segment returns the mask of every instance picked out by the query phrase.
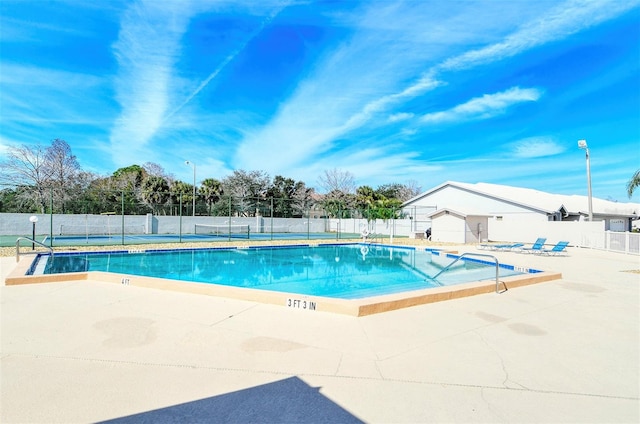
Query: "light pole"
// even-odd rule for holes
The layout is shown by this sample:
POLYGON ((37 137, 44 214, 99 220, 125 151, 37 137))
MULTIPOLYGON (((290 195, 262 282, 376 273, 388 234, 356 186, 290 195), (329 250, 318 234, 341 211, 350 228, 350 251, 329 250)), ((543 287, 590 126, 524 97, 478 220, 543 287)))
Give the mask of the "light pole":
POLYGON ((192 212, 192 216, 196 217, 195 216, 195 212, 196 196, 196 164, 191 162, 187 160, 186 162, 184 163, 193 167, 193 197, 192 212))
POLYGON ((34 215, 29 218, 29 219, 32 224, 32 250, 35 250, 35 244, 36 224, 38 221, 38 217, 34 215))
POLYGON ((593 219, 592 196, 591 185, 590 160, 590 156, 588 146, 586 140, 582 139, 578 141, 578 147, 585 150, 586 154, 587 181, 588 187, 588 201, 589 221, 591 222, 593 219))

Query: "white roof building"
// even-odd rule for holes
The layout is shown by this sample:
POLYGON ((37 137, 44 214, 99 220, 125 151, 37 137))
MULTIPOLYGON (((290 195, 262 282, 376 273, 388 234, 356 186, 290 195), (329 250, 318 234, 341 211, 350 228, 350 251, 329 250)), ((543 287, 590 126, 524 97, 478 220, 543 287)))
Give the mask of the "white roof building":
MULTIPOLYGON (((486 231, 490 220, 516 222, 520 224, 547 221, 583 221, 589 218, 588 196, 554 194, 532 189, 485 183, 474 184, 448 181, 422 193, 407 201, 402 205, 404 213, 414 220, 414 228, 416 232, 431 227, 432 221, 440 218, 443 222, 464 221, 466 225, 466 234, 464 241, 468 242, 474 238, 480 241, 487 238, 486 231)), ((637 220, 640 213, 640 203, 621 203, 592 197, 593 221, 604 221, 604 230, 631 231, 632 221, 637 220)))
MULTIPOLYGON (((588 216, 588 196, 554 194, 532 189, 485 183, 478 183, 474 184, 449 181, 422 193, 407 201, 403 205, 403 209, 412 206, 435 206, 439 209, 444 208, 450 208, 469 215, 494 215, 498 213, 509 212, 515 207, 518 212, 527 211, 543 213, 553 220, 575 220, 588 216), (553 219, 558 213, 562 213, 562 219, 553 219), (453 196, 448 195, 457 193, 453 196)), ((601 220, 605 217, 628 218, 637 219, 640 212, 640 203, 620 203, 596 198, 592 198, 594 220, 601 220)))

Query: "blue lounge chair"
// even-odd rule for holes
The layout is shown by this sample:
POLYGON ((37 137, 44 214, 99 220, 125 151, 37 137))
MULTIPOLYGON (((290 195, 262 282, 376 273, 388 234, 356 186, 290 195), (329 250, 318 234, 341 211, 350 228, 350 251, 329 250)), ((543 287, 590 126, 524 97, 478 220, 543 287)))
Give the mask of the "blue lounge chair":
POLYGON ((512 243, 510 244, 483 244, 479 245, 479 249, 488 250, 512 250, 523 247, 525 245, 522 243, 512 243))
POLYGON ((536 253, 541 252, 544 247, 544 243, 546 242, 546 238, 538 238, 531 247, 527 247, 519 248, 517 251, 521 253, 536 253))
POLYGON ((511 243, 513 244, 508 244, 496 245, 493 250, 513 250, 521 248, 524 246, 524 243, 511 243))
POLYGON ((569 242, 565 241, 560 241, 554 246, 550 249, 543 249, 542 248, 540 252, 537 253, 542 254, 543 254, 551 256, 562 255, 567 254, 566 247, 568 246, 569 242))

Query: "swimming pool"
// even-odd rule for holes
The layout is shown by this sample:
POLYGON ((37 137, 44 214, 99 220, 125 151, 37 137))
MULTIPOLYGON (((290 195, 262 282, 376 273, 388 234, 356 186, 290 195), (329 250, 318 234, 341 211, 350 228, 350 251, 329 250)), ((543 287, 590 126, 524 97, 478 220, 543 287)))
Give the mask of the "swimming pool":
MULTIPOLYGON (((355 299, 421 289, 447 286, 474 281, 495 279, 495 264, 476 260, 464 260, 438 277, 434 278, 451 260, 429 250, 379 245, 355 244, 328 244, 315 246, 305 245, 236 248, 187 249, 57 254, 53 257, 43 256, 33 264, 29 274, 57 274, 62 273, 96 271, 161 278, 207 284, 211 284, 343 299, 355 299)), ((500 277, 524 274, 513 267, 502 265, 499 269, 500 277)))
MULTIPOLYGON (((24 256, 5 280, 5 285, 83 281, 90 283, 117 283, 124 288, 132 286, 175 291, 285 306, 296 309, 364 316, 418 305, 497 291, 496 263, 472 258, 461 260, 461 255, 422 247, 353 243, 327 243, 274 246, 215 247, 194 249, 149 250, 137 249, 108 252, 56 252, 54 257, 42 253, 32 260, 24 256), (434 278, 436 274, 456 260, 452 269, 434 278)), ((499 271, 500 293, 512 288, 563 278, 561 273, 531 269, 525 267, 500 264, 499 271)))

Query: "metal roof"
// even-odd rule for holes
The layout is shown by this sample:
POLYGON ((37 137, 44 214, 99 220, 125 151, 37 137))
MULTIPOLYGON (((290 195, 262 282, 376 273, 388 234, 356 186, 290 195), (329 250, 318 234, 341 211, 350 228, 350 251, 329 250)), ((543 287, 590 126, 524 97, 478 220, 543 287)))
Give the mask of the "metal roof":
MULTIPOLYGON (((407 206, 428 195, 449 186, 455 187, 482 195, 517 204, 526 207, 540 210, 550 214, 562 209, 570 214, 588 214, 588 197, 579 195, 568 195, 554 194, 533 189, 486 183, 477 183, 473 184, 451 181, 447 181, 405 202, 402 206, 407 206)), ((621 203, 592 197, 593 214, 632 217, 637 217, 640 213, 640 203, 621 203)))

